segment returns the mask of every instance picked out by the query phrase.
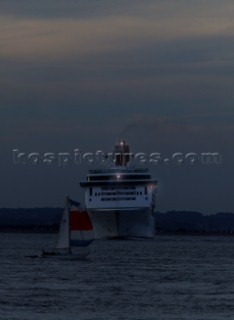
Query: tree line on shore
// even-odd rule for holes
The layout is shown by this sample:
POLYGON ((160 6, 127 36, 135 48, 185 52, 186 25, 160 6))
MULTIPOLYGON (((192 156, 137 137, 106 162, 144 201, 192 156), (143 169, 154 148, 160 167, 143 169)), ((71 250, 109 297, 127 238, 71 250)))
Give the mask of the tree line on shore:
MULTIPOLYGON (((169 211, 165 213, 159 212, 155 212, 155 228, 158 233, 223 233, 234 234, 234 213, 226 212, 221 212, 210 215, 205 215, 199 212, 187 211, 169 211)), ((63 208, 26 208, 10 209, 4 208, 0 210, 0 231, 31 232, 56 232, 58 231, 61 218, 63 212, 63 208)))

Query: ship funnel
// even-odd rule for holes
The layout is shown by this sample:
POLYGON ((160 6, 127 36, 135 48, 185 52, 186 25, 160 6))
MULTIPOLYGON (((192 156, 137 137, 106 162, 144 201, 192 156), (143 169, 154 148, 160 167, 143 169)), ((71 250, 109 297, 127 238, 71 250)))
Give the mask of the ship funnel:
POLYGON ((115 146, 114 153, 115 165, 118 166, 127 166, 128 163, 130 159, 129 149, 129 145, 127 144, 126 144, 125 140, 120 140, 115 146))

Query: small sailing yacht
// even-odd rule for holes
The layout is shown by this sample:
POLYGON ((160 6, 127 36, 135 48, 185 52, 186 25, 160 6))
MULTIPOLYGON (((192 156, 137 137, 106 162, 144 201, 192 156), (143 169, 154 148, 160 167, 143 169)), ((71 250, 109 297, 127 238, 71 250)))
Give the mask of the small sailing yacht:
POLYGON ((67 197, 65 206, 61 221, 60 226, 57 243, 55 250, 51 251, 46 251, 42 250, 42 256, 51 256, 67 254, 71 254, 71 249, 74 247, 85 247, 89 246, 94 239, 93 227, 87 211, 82 207, 80 203, 73 200, 67 197))

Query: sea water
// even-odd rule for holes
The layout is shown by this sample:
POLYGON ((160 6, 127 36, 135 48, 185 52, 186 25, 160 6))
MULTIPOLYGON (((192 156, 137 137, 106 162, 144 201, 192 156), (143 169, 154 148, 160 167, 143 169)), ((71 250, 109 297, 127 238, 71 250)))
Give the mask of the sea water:
POLYGON ((28 258, 24 256, 40 254, 42 247, 52 247, 56 240, 56 235, 36 234, 4 234, 0 235, 0 250, 1 254, 0 273, 0 319, 25 320, 49 319, 54 320, 81 319, 103 320, 110 319, 153 319, 157 320, 172 319, 185 320, 200 319, 234 319, 234 237, 188 236, 157 236, 153 241, 94 241, 88 250, 90 254, 85 258, 71 259, 67 257, 61 258, 48 257, 44 258, 28 258))

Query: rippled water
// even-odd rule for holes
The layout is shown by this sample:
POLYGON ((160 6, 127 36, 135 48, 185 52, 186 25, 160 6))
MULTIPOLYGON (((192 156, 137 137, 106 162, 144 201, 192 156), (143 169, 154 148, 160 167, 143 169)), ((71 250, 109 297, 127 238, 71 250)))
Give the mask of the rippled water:
POLYGON ((201 237, 159 236, 153 241, 96 241, 89 247, 89 256, 85 259, 57 259, 52 257, 33 259, 25 258, 25 255, 39 254, 42 247, 54 246, 56 235, 4 234, 0 234, 1 263, 0 268, 0 319, 18 319, 22 320, 45 319, 101 319, 160 319, 205 319, 233 319, 234 311, 234 237, 201 237))

